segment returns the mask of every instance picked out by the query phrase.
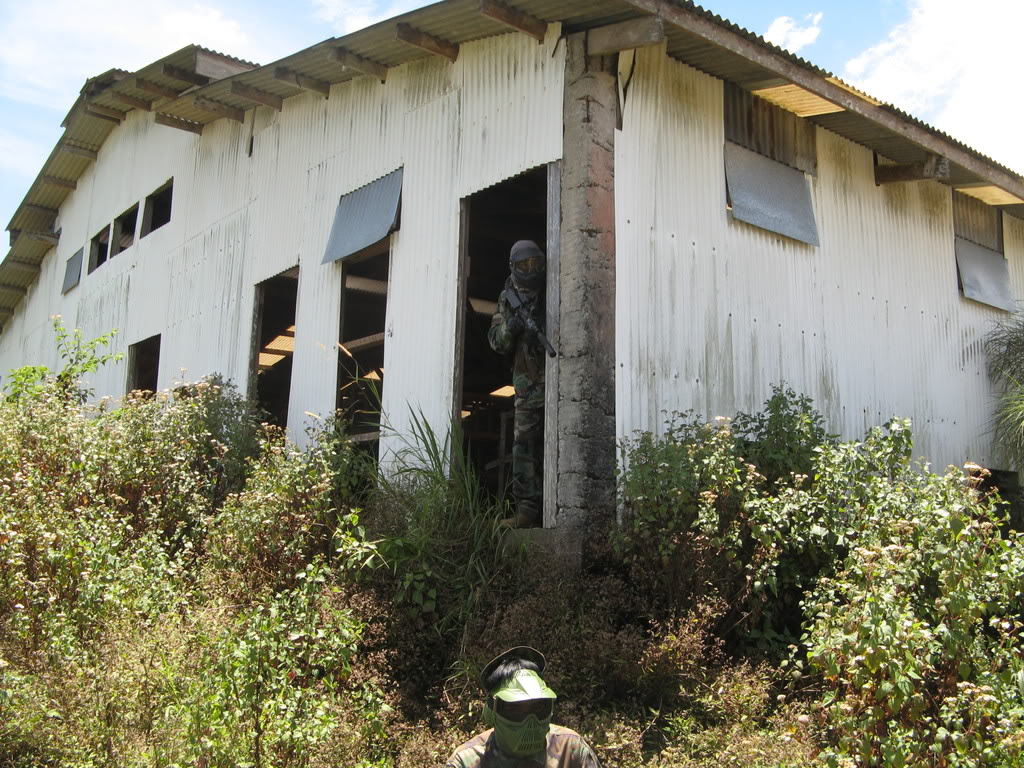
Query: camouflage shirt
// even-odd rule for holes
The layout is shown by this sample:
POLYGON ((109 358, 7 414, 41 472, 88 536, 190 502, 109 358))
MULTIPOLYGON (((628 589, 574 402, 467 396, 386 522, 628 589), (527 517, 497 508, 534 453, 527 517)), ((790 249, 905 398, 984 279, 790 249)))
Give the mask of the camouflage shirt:
POLYGON ((499 750, 493 738, 493 729, 485 731, 459 747, 446 764, 444 768, 602 768, 596 755, 579 734, 570 729, 551 724, 547 739, 547 751, 528 758, 519 758, 506 755, 499 750))
MULTIPOLYGON (((507 327, 507 319, 513 312, 503 297, 504 291, 498 302, 499 310, 493 317, 488 336, 491 347, 500 354, 512 355, 513 383, 516 389, 517 401, 527 396, 525 387, 535 388, 543 393, 545 370, 545 351, 541 344, 532 333, 525 329, 517 335, 510 333, 507 327)), ((528 302, 530 314, 540 329, 545 331, 545 296, 543 292, 530 299, 522 297, 528 302)), ((509 277, 505 284, 505 290, 510 290, 514 285, 509 277)), ((543 406, 543 395, 539 402, 543 406)))

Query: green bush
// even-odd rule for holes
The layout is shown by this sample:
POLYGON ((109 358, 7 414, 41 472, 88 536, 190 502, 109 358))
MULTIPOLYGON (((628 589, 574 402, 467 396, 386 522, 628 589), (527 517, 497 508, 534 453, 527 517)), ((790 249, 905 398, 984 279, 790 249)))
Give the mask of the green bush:
POLYGON ((834 542, 813 516, 795 516, 774 501, 778 492, 805 482, 818 448, 831 442, 809 400, 784 387, 775 387, 763 411, 709 424, 690 413, 675 415, 662 436, 644 432, 623 443, 620 491, 625 518, 616 538, 616 551, 629 566, 632 575, 648 593, 662 598, 661 611, 689 611, 697 598, 721 602, 728 607, 720 624, 763 639, 770 646, 776 646, 798 628, 799 616, 797 604, 804 588, 820 567, 834 558, 834 542))
POLYGON ((829 764, 842 765, 843 757, 853 757, 858 764, 896 766, 935 763, 962 766, 999 766, 1020 764, 1024 716, 1024 665, 1020 635, 1024 598, 1024 550, 1019 534, 1001 535, 1002 516, 997 500, 976 490, 976 480, 952 470, 943 476, 926 472, 912 463, 909 423, 893 421, 886 430, 873 429, 862 444, 826 447, 817 462, 817 480, 810 489, 793 491, 788 502, 795 509, 831 510, 830 528, 845 544, 846 555, 832 574, 825 575, 805 601, 806 631, 803 641, 810 670, 822 677, 826 691, 820 716, 833 748, 827 753, 829 764))

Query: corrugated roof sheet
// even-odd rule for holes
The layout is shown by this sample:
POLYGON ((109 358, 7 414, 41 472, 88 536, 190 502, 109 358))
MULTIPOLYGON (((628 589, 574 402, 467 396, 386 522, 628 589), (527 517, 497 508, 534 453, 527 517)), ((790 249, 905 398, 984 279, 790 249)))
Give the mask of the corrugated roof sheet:
MULTIPOLYGON (((508 32, 504 25, 479 13, 479 0, 444 0, 338 38, 330 38, 263 67, 192 44, 136 71, 111 70, 89 80, 65 121, 64 141, 98 151, 117 123, 86 113, 87 102, 124 113, 134 108, 132 100, 157 112, 203 124, 223 117, 194 105, 196 95, 243 111, 255 105, 231 91, 232 80, 286 99, 303 91, 274 77, 276 68, 283 67, 332 85, 362 75, 343 66, 329 55, 336 45, 389 68, 431 55, 395 38, 395 24, 402 23, 457 44, 508 32), (202 66, 217 75, 205 86, 181 80, 165 72, 168 66, 195 73, 202 66)), ((786 79, 756 62, 689 31, 667 23, 668 55, 711 75, 749 89, 786 84, 786 79)), ((546 22, 561 22, 565 33, 647 15, 630 0, 514 0, 516 8, 546 22)), ((852 112, 836 112, 805 118, 897 162, 920 162, 927 153, 922 147, 899 132, 852 112)), ((25 206, 58 208, 72 190, 43 182, 47 176, 74 181, 84 172, 91 160, 61 151, 58 143, 7 228, 33 230, 45 225, 49 217, 25 206)), ((875 106, 879 103, 849 86, 828 72, 689 0, 663 0, 671 6, 686 11, 844 89, 875 106)), ((10 259, 38 264, 50 246, 19 236, 0 268, 0 282, 21 285, 28 271, 8 265, 10 259)), ((1001 173, 1023 181, 1016 173, 944 133, 889 105, 884 108, 905 124, 947 142, 1001 173)), ((986 179, 951 162, 950 185, 977 183, 986 179)), ((1004 206, 1004 211, 1024 215, 1024 206, 1004 206)), ((11 308, 9 296, 0 295, 0 309, 11 308)))

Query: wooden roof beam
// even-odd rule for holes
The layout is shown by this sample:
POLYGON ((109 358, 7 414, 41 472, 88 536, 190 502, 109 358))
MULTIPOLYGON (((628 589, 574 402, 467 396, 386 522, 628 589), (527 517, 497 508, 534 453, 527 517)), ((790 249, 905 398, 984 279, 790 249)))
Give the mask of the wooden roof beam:
POLYGON ((178 97, 185 89, 179 89, 164 85, 140 78, 135 78, 134 83, 134 88, 165 98, 173 99, 178 97))
POLYGON ((59 233, 48 233, 31 231, 27 231, 23 233, 27 239, 48 244, 48 245, 55 246, 59 244, 59 233))
POLYGON ((921 126, 911 122, 867 98, 829 81, 826 77, 811 71, 787 57, 745 37, 669 0, 622 0, 628 5, 645 12, 660 16, 666 21, 722 49, 744 58, 776 74, 816 95, 903 137, 929 152, 946 158, 969 172, 989 181, 1019 198, 1024 199, 1024 179, 1000 168, 963 149, 954 142, 944 138, 921 126))
POLYGON ((541 42, 545 39, 547 28, 547 23, 540 19, 497 0, 481 0, 479 10, 480 14, 526 34, 541 42))
POLYGON ((415 28, 405 23, 397 23, 396 28, 396 39, 421 49, 429 53, 456 62, 459 52, 458 45, 415 28))
POLYGON ((100 105, 92 103, 86 103, 84 107, 85 114, 92 117, 109 121, 119 124, 127 117, 125 112, 100 105))
POLYGON ((197 96, 192 98, 194 106, 202 110, 220 117, 225 117, 240 123, 244 121, 244 110, 221 103, 204 97, 197 96))
POLYGON ((27 288, 4 283, 0 283, 0 292, 5 292, 18 295, 19 296, 25 296, 27 293, 27 288))
POLYGON ((38 177, 40 182, 48 185, 73 190, 77 189, 77 182, 75 181, 47 175, 42 175, 38 177))
POLYGON ((207 77, 211 81, 216 81, 252 70, 254 65, 240 61, 216 52, 196 49, 195 53, 194 72, 199 75, 207 77))
POLYGON ((941 180, 949 179, 950 174, 949 163, 948 159, 931 154, 925 161, 918 163, 887 165, 876 165, 875 170, 875 186, 891 183, 909 182, 934 179, 941 180))
POLYGON ((163 113, 158 112, 154 114, 154 123, 201 135, 203 127, 201 124, 192 122, 163 113))
POLYGON ((275 79, 303 90, 317 92, 325 97, 329 97, 330 85, 329 83, 307 76, 285 67, 276 67, 274 74, 275 79))
POLYGON ((384 65, 358 55, 342 47, 334 47, 329 50, 328 55, 331 60, 339 62, 345 67, 373 77, 384 83, 386 79, 388 68, 384 65))
POLYGON ((162 64, 162 74, 166 77, 193 85, 202 86, 208 85, 211 79, 207 76, 172 65, 168 64, 162 64))
POLYGON ((234 95, 254 103, 271 107, 277 111, 281 111, 283 107, 283 98, 276 95, 240 82, 234 79, 231 83, 231 93, 234 95))
POLYGON ((4 260, 2 265, 5 267, 17 268, 37 276, 41 271, 41 267, 40 265, 9 258, 4 260))
POLYGON ((21 233, 21 229, 9 229, 9 247, 13 247, 21 233))
POLYGON ((26 203, 21 206, 25 211, 35 213, 46 215, 54 218, 58 215, 59 211, 56 209, 32 203, 26 203))
POLYGON ((126 94, 111 90, 107 93, 111 98, 118 102, 127 106, 145 111, 152 111, 152 102, 126 94))
POLYGON ((97 151, 69 143, 65 140, 59 144, 60 151, 73 155, 83 157, 95 161, 98 157, 97 151))
POLYGON ((648 16, 587 30, 587 54, 591 56, 605 55, 656 44, 665 40, 664 22, 660 16, 648 16))

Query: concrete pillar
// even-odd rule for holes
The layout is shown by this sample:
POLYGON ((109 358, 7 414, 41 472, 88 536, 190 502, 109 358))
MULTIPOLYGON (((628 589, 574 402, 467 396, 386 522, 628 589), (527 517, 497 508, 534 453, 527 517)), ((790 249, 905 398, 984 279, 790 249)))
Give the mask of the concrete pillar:
POLYGON ((614 144, 618 105, 615 56, 587 57, 585 32, 568 36, 563 119, 564 136, 560 194, 561 198, 558 323, 559 355, 557 378, 557 497, 554 526, 560 529, 582 530, 615 518, 615 315, 614 144))

